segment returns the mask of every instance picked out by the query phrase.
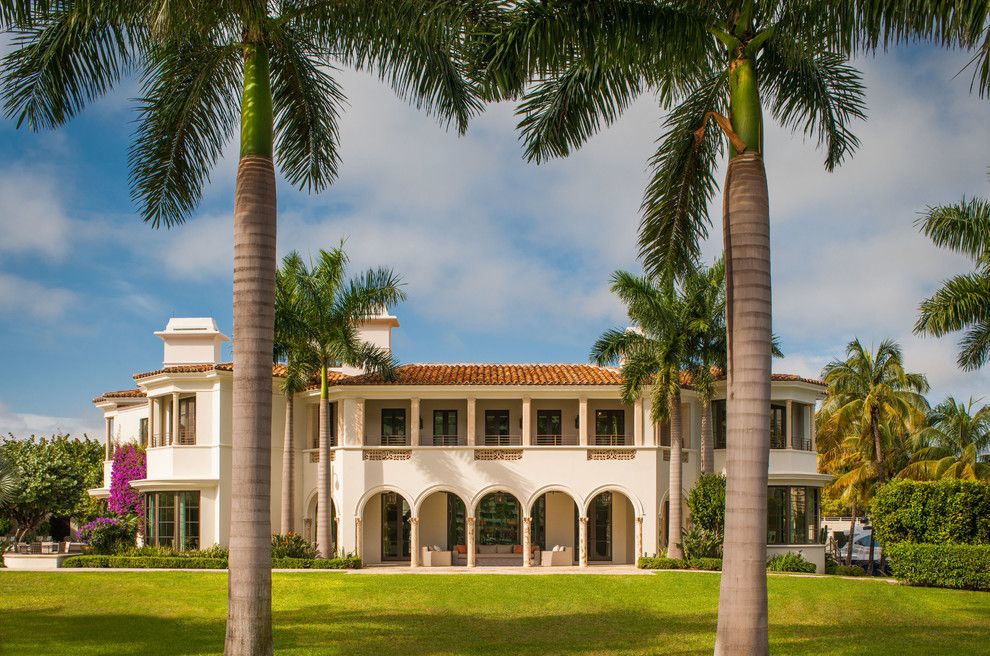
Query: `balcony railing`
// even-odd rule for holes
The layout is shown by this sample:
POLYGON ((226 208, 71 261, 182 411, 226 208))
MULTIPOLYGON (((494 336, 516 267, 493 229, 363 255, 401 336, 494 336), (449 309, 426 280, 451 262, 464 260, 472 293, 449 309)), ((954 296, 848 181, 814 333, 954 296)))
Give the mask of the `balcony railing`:
POLYGON ((550 434, 536 434, 536 446, 576 446, 578 441, 576 436, 569 436, 550 434))
POLYGON ((196 445, 196 432, 194 427, 179 427, 177 445, 196 445))
POLYGON ((796 450, 811 451, 813 450, 812 442, 810 438, 802 438, 795 435, 792 439, 792 448, 796 450))
POLYGON ((432 446, 462 446, 464 442, 457 434, 453 435, 432 435, 432 446))
POLYGON ((522 440, 521 435, 483 435, 483 446, 522 446, 522 440))
POLYGON ((408 437, 405 435, 381 435, 379 444, 382 446, 408 446, 408 437))
POLYGON ((196 444, 196 432, 195 428, 189 427, 190 428, 180 427, 176 439, 171 432, 157 433, 152 434, 151 438, 150 447, 156 447, 171 446, 175 445, 184 446, 191 446, 196 444))
POLYGON ((595 446, 624 446, 628 444, 627 436, 620 434, 595 434, 595 446))

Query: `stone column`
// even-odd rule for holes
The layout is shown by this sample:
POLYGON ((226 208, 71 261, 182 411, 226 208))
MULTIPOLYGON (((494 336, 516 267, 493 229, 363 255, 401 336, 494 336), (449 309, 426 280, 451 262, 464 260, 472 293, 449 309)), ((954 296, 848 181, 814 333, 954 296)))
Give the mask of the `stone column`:
POLYGON ((419 567, 420 563, 419 529, 420 517, 414 516, 410 518, 410 555, 411 553, 410 564, 411 567, 419 567))
POLYGON ((410 446, 420 446, 420 399, 413 397, 410 401, 409 439, 410 446))
POLYGON ((586 446, 589 444, 588 437, 588 399, 585 397, 580 397, 579 402, 578 421, 579 445, 586 446))
POLYGON ((633 431, 633 443, 637 446, 644 446, 643 427, 643 400, 641 396, 635 401, 633 409, 634 424, 633 431))
POLYGON ((362 446, 365 444, 365 399, 361 398, 355 400, 355 431, 358 442, 357 443, 362 446))
POLYGON ((363 553, 363 541, 362 518, 356 515, 355 520, 355 555, 363 561, 364 558, 363 553))
POLYGON ((588 567, 588 554, 587 550, 588 542, 588 522, 589 520, 587 516, 583 516, 579 518, 579 567, 588 567))
POLYGON ((148 420, 147 424, 148 428, 147 440, 144 446, 147 447, 154 444, 154 430, 155 426, 154 415, 155 415, 154 408, 154 399, 150 397, 147 399, 148 403, 148 420))
POLYGON ((170 444, 174 445, 179 443, 179 392, 172 392, 172 399, 171 428, 170 444))
POLYGON ((112 431, 113 423, 113 418, 107 417, 105 420, 105 435, 106 439, 105 450, 105 460, 113 460, 113 447, 112 449, 113 439, 112 431))
POLYGON ((468 397, 467 400, 466 425, 466 440, 467 446, 475 446, 476 442, 476 399, 473 397, 468 397))
POLYGON ((472 568, 476 566, 476 519, 473 515, 466 518, 466 531, 467 535, 466 539, 467 543, 467 566, 472 568))
POLYGON ((341 516, 337 514, 336 518, 337 534, 335 537, 335 551, 337 555, 342 555, 346 552, 343 547, 344 541, 344 529, 341 516))
POLYGON ((522 435, 521 442, 523 446, 530 446, 535 444, 532 432, 532 423, 531 419, 532 413, 531 407, 532 405, 531 398, 525 396, 522 400, 522 409, 521 413, 522 427, 522 435))
POLYGON ((635 543, 634 564, 638 563, 639 558, 643 556, 643 528, 644 516, 637 516, 635 520, 635 543))
POLYGON ((786 401, 785 422, 785 448, 790 449, 795 449, 793 439, 794 437, 792 429, 793 425, 793 416, 792 414, 794 406, 793 401, 789 400, 786 401))
POLYGON ((523 537, 522 541, 523 553, 523 567, 531 567, 532 563, 532 537, 531 533, 532 527, 532 517, 528 516, 523 518, 523 537))

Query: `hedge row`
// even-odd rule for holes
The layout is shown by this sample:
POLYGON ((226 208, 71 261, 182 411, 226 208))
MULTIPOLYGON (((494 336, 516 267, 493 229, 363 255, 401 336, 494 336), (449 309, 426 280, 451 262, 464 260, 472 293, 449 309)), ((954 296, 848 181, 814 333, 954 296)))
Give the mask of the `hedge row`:
POLYGON ((898 543, 886 547, 884 553, 889 558, 892 575, 900 581, 914 585, 972 590, 990 591, 990 545, 915 544, 909 543, 898 543))
POLYGON ((722 560, 718 558, 696 558, 685 560, 662 557, 641 557, 638 561, 638 568, 643 569, 670 570, 681 570, 690 569, 712 571, 721 571, 722 560))
MULTIPOLYGON (((199 557, 172 557, 83 555, 69 557, 63 562, 62 567, 79 568, 132 568, 155 569, 226 569, 228 565, 227 559, 199 557)), ((357 569, 361 567, 361 559, 354 557, 338 557, 340 558, 323 559, 273 558, 273 569, 357 569)))
POLYGON ((896 543, 904 542, 928 544, 990 544, 990 483, 947 479, 934 482, 920 482, 896 479, 878 489, 870 507, 870 516, 875 537, 885 550, 896 543))

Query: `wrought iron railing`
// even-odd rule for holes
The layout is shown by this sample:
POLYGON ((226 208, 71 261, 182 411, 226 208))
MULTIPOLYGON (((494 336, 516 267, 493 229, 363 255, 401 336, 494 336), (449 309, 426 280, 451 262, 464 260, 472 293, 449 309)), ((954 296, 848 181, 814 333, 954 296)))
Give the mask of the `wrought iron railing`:
POLYGON ((462 439, 457 435, 438 435, 434 434, 432 440, 433 446, 459 446, 463 445, 462 439))
POLYGON ((503 434, 489 435, 485 434, 483 438, 483 442, 484 446, 521 446, 522 442, 521 435, 501 435, 503 434))
POLYGON ((623 434, 595 434, 595 446, 624 446, 628 444, 627 437, 623 434))
POLYGON ((404 435, 380 435, 380 446, 408 446, 408 436, 404 435))

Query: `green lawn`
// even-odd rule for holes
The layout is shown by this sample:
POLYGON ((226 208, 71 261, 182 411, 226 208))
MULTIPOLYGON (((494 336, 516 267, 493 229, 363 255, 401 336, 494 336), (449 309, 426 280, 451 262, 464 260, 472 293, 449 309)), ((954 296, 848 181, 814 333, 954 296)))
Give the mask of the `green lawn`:
MULTIPOLYGON (((662 571, 654 576, 352 575, 337 572, 277 573, 274 577, 275 644, 277 654, 322 654, 423 656, 445 654, 710 654, 714 637, 718 575, 662 571)), ((0 654, 88 654, 215 654, 222 650, 225 613, 226 574, 197 572, 78 572, 36 573, 0 571, 0 654)), ((904 587, 874 581, 774 576, 769 580, 771 640, 775 654, 925 654, 990 654, 990 594, 904 587)))

